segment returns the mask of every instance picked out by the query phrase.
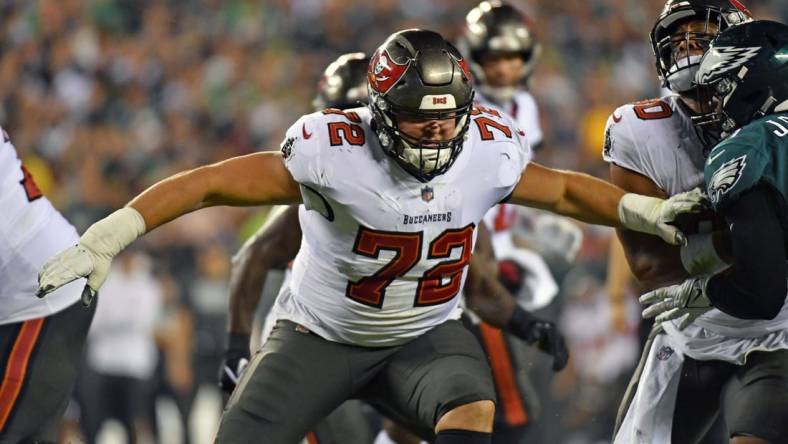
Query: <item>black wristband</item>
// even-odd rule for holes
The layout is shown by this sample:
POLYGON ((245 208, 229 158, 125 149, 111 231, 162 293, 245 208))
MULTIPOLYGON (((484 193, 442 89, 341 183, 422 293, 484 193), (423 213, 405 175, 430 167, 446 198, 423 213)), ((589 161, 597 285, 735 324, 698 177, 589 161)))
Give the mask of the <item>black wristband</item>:
POLYGON ((515 307, 511 317, 507 323, 506 328, 507 330, 519 338, 529 343, 535 340, 532 335, 531 328, 532 323, 538 320, 537 318, 525 310, 520 305, 515 305, 515 307))
POLYGON ((226 350, 229 352, 241 353, 245 356, 249 356, 250 340, 250 335, 246 334, 229 332, 227 338, 226 350))

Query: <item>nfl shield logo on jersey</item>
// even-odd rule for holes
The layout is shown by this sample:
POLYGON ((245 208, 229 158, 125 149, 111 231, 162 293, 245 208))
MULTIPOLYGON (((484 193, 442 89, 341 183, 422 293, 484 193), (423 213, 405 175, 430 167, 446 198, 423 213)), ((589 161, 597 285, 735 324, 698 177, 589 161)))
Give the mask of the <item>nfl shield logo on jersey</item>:
POLYGON ((433 188, 429 186, 424 186, 421 190, 421 196, 422 200, 426 202, 430 202, 434 197, 433 188))

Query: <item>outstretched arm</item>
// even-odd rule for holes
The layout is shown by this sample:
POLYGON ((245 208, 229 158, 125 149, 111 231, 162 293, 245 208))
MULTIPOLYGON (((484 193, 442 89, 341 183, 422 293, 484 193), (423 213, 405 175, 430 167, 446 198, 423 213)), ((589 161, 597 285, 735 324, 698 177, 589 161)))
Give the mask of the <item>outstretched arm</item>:
POLYGON ((612 226, 621 226, 618 211, 619 203, 626 192, 622 189, 609 183, 586 174, 572 171, 551 169, 532 162, 528 166, 524 172, 522 178, 512 193, 509 202, 517 204, 539 208, 580 220, 587 223, 612 226))
POLYGON ((145 232, 182 215, 201 208, 217 205, 247 205, 296 203, 300 201, 300 189, 284 165, 281 153, 267 152, 238 157, 178 174, 157 183, 131 201, 129 205, 92 225, 80 239, 78 244, 56 255, 45 263, 39 275, 39 288, 37 295, 41 297, 70 282, 82 277, 89 278, 83 295, 83 302, 88 305, 106 277, 112 258, 145 232))
POLYGON ((286 168, 279 152, 263 152, 237 157, 177 174, 158 182, 133 199, 128 205, 138 211, 144 220, 147 232, 184 214, 206 207, 221 205, 242 206, 300 203, 300 193, 298 185, 286 168))
POLYGON ((680 213, 698 211, 702 208, 701 192, 697 191, 679 194, 666 201, 658 198, 629 193, 614 185, 583 173, 551 169, 535 163, 530 163, 510 196, 510 202, 543 209, 589 223, 619 227, 657 235, 667 242, 674 244, 684 243, 684 237, 677 228, 668 224, 680 213))
MULTIPOLYGON (((680 247, 667 244, 655 236, 623 229, 617 231, 625 252, 627 261, 633 273, 644 289, 649 290, 679 282, 691 275, 707 274, 713 269, 717 268, 722 260, 729 257, 728 238, 727 230, 710 233, 690 234, 687 238, 687 244, 680 247)), ((661 198, 667 195, 650 178, 612 163, 610 169, 611 182, 629 192, 661 198)), ((708 215, 700 214, 698 220, 708 219, 708 215)))

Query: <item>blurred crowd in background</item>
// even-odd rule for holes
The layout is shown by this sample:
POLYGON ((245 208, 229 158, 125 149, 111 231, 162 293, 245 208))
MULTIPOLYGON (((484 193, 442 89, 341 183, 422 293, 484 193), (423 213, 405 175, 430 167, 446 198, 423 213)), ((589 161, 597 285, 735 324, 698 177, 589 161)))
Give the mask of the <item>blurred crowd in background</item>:
MULTIPOLYGON (((0 120, 42 190, 80 231, 162 177, 199 165, 259 150, 277 149, 287 127, 310 109, 315 87, 325 66, 342 52, 373 51, 392 31, 412 27, 432 28, 451 38, 457 36, 475 0, 0 0, 0 120)), ((152 402, 156 393, 173 399, 171 415, 192 423, 191 442, 208 442, 222 405, 214 384, 224 342, 224 322, 231 255, 263 220, 266 209, 220 209, 202 211, 156 230, 115 266, 102 295, 127 301, 127 308, 99 306, 86 360, 88 369, 70 416, 83 424, 82 435, 94 440, 106 415, 131 419, 142 443, 160 430, 152 402), (197 420, 192 409, 199 393, 205 400, 197 420), (116 405, 130 405, 134 413, 112 411, 116 405)), ((579 169, 607 179, 607 168, 600 156, 606 118, 619 105, 661 94, 647 35, 664 2, 660 0, 534 0, 510 2, 528 14, 544 51, 529 86, 540 107, 545 142, 537 160, 549 166, 579 169)), ((563 291, 555 311, 572 345, 573 366, 553 379, 551 400, 542 407, 544 442, 588 443, 608 440, 618 400, 637 357, 637 307, 625 322, 610 323, 605 282, 606 260, 611 230, 585 228, 585 240, 575 263, 556 272, 563 291)), ((747 5, 756 17, 788 21, 788 3, 783 0, 748 0, 747 5)))

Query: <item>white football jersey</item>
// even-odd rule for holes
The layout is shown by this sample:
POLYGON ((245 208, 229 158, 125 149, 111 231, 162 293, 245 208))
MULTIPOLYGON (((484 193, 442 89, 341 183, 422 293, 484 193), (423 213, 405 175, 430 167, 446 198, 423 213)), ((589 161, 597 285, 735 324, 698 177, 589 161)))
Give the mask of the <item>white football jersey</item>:
MULTIPOLYGON (((530 146, 537 146, 542 140, 542 134, 536 102, 531 94, 524 90, 515 93, 509 106, 504 107, 486 98, 478 89, 476 95, 476 102, 484 107, 500 111, 512 119, 526 133, 530 146)), ((509 204, 500 204, 488 211, 485 215, 484 220, 491 233, 491 241, 497 258, 501 258, 510 254, 517 249, 513 241, 512 229, 518 219, 521 210, 531 210, 509 204)))
POLYGON ((617 108, 609 118, 607 123, 603 156, 604 160, 649 178, 669 196, 684 192, 703 185, 703 173, 705 158, 703 145, 686 110, 677 102, 681 99, 676 95, 671 95, 658 99, 628 104, 617 108))
POLYGON ((527 135, 530 146, 537 147, 541 144, 543 137, 538 108, 535 100, 531 94, 525 90, 518 90, 513 96, 511 102, 507 105, 500 105, 484 96, 478 89, 476 92, 475 101, 484 107, 502 111, 512 118, 512 119, 527 135))
POLYGON ((304 202, 299 213, 303 236, 301 247, 295 260, 289 288, 279 295, 275 308, 277 319, 287 319, 305 326, 326 339, 364 346, 389 346, 403 343, 460 314, 458 303, 476 235, 476 228, 486 211, 512 193, 532 155, 524 134, 510 119, 494 111, 475 110, 462 151, 447 172, 425 183, 412 176, 383 151, 370 127, 371 113, 364 107, 338 113, 315 113, 302 117, 289 129, 282 147, 286 165, 297 182, 301 183, 304 202))
MULTIPOLYGON (((540 210, 503 203, 492 208, 485 214, 484 221, 491 234, 491 242, 497 260, 510 259, 527 268, 530 272, 519 294, 514 295, 518 302, 527 310, 532 311, 548 305, 558 293, 559 288, 543 258, 533 251, 517 247, 514 242, 514 228, 526 218, 532 218, 542 213, 540 210)), ((516 92, 508 106, 502 106, 486 98, 481 92, 477 90, 476 101, 482 106, 498 110, 509 116, 521 128, 526 132, 529 143, 532 147, 538 146, 543 140, 538 108, 533 96, 527 91, 523 90, 516 92)))
POLYGON ((513 228, 519 217, 518 206, 503 203, 495 206, 486 213, 484 217, 484 221, 490 231, 493 249, 497 258, 507 255, 517 248, 514 243, 513 234, 513 228))
MULTIPOLYGON (((705 158, 703 144, 698 136, 687 111, 677 102, 681 99, 676 95, 670 95, 662 98, 625 105, 615 110, 608 120, 603 158, 608 162, 638 173, 650 179, 670 196, 704 185, 703 175, 705 158)), ((701 316, 696 322, 698 326, 728 337, 753 337, 785 329, 788 325, 788 303, 774 320, 744 320, 735 318, 715 309, 701 316)), ((668 332, 683 336, 684 347, 692 348, 696 342, 690 336, 697 331, 689 328, 681 332, 669 327, 668 332)), ((709 334, 701 333, 699 339, 709 334)), ((703 345, 708 346, 708 338, 703 345)))
POLYGON ((45 261, 55 254, 75 244, 78 239, 77 231, 57 211, 38 189, 31 176, 23 166, 6 132, 0 129, 2 136, 0 147, 0 230, 0 324, 8 324, 51 315, 78 301, 85 281, 79 280, 61 288, 42 299, 36 297, 38 272, 45 261))

